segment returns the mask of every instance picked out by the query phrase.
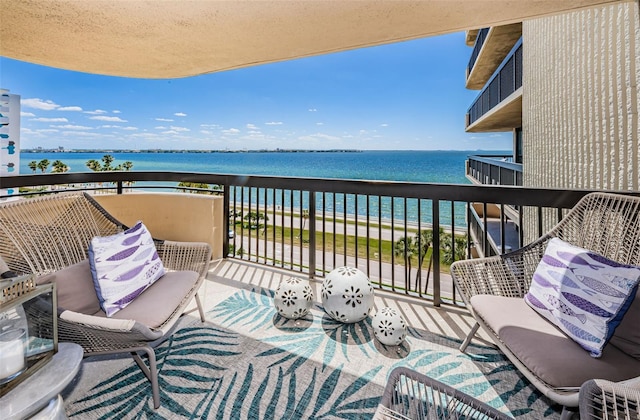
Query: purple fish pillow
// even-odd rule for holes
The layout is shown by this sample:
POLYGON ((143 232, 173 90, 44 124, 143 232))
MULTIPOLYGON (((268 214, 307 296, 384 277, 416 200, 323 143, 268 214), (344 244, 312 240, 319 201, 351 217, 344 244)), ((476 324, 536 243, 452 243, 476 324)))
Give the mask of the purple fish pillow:
POLYGON ((149 232, 142 222, 138 222, 134 227, 117 234, 106 237, 95 237, 91 240, 89 248, 89 260, 95 288, 102 308, 108 317, 130 304, 139 295, 165 273, 163 265, 159 257, 153 240, 149 232))
POLYGON ((593 252, 567 243, 558 238, 553 238, 549 242, 541 260, 535 271, 529 291, 525 296, 525 300, 528 305, 563 331, 594 357, 601 357, 603 349, 613 334, 635 297, 640 279, 640 267, 617 263, 593 252))

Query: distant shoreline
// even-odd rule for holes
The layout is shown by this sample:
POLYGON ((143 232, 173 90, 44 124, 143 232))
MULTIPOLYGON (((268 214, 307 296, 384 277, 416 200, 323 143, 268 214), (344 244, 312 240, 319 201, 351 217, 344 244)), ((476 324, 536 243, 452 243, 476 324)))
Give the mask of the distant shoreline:
POLYGON ((364 150, 348 149, 307 150, 305 149, 269 149, 247 150, 189 150, 157 149, 141 149, 137 150, 123 149, 74 149, 70 150, 50 149, 22 149, 20 153, 206 153, 292 153, 360 153, 364 150))

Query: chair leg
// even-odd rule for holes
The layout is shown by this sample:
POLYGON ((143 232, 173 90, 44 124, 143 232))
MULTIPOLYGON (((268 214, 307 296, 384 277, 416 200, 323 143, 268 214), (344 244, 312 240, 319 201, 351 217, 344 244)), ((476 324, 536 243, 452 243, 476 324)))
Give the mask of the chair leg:
POLYGON ((152 347, 147 346, 139 348, 139 351, 143 351, 147 353, 149 364, 148 369, 138 352, 131 352, 132 357, 150 382, 152 387, 152 395, 155 409, 159 408, 160 404, 159 387, 155 352, 152 347))
POLYGON ((203 307, 200 299, 198 293, 196 293, 195 296, 196 303, 199 311, 200 317, 202 322, 205 322, 205 317, 203 307))
POLYGON ((467 347, 470 343, 472 339, 475 335, 480 326, 480 324, 476 322, 467 336, 459 348, 460 352, 465 352, 467 347))
POLYGON ((580 416, 578 412, 578 408, 576 407, 568 407, 564 406, 561 415, 560 420, 578 420, 580 416))

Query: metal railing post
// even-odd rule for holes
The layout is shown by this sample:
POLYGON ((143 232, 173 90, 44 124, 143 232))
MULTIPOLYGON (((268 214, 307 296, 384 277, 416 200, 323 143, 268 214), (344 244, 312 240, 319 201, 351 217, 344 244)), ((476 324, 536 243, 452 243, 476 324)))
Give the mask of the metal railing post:
POLYGON ((439 200, 434 199, 432 205, 432 211, 433 255, 433 302, 434 306, 439 307, 441 304, 440 270, 440 234, 439 211, 439 200))
POLYGON ((312 279, 315 277, 316 271, 316 200, 315 191, 309 191, 309 245, 308 249, 309 255, 309 278, 312 279))

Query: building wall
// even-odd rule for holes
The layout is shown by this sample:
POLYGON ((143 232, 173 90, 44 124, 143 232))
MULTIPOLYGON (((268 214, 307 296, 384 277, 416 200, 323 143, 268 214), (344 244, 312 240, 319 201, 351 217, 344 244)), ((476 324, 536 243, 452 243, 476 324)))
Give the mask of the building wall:
MULTIPOLYGON (((640 80, 640 22, 638 2, 627 2, 616 5, 585 10, 528 21, 523 23, 523 153, 523 182, 525 186, 619 190, 640 190, 639 106, 638 87, 640 80)), ((531 240, 531 229, 525 229, 526 238, 531 240)), ((554 221, 545 222, 545 229, 554 221)))
MULTIPOLYGON (((20 95, 10 94, 8 90, 0 88, 0 176, 11 175, 18 175, 20 168, 20 95)), ((0 196, 17 194, 19 191, 12 189, 0 189, 0 196)))

